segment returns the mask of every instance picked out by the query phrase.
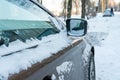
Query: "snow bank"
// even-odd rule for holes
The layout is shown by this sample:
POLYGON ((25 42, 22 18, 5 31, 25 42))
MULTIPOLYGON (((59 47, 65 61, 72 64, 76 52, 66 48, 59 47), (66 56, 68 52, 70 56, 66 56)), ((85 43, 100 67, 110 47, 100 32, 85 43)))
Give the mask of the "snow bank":
MULTIPOLYGON (((119 55, 120 51, 120 44, 119 46, 120 40, 120 36, 119 38, 120 34, 120 13, 115 13, 115 16, 111 17, 102 17, 102 15, 100 14, 95 18, 91 19, 87 22, 89 22, 89 32, 95 32, 99 33, 102 32, 107 33, 106 39, 105 37, 103 40, 100 41, 102 42, 100 46, 95 46, 95 57, 96 73, 96 79, 99 80, 120 80, 120 54, 119 55)), ((97 36, 98 39, 103 38, 99 36, 98 38, 97 36)), ((103 35, 102 33, 101 36, 103 35)))

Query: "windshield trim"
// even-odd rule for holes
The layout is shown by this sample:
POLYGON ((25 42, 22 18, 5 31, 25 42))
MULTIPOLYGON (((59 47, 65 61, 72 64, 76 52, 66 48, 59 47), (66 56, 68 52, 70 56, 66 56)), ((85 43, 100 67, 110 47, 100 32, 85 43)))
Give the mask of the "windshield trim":
POLYGON ((39 4, 39 3, 32 0, 28 0, 31 2, 40 8, 41 8, 46 12, 53 17, 57 17, 53 14, 47 9, 43 6, 39 4))

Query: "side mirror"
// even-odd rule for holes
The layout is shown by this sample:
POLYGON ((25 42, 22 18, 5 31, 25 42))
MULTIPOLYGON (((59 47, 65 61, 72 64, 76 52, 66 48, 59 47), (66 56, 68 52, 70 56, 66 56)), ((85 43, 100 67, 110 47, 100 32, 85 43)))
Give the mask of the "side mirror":
POLYGON ((87 21, 83 19, 73 18, 69 18, 71 19, 67 19, 66 22, 67 31, 68 35, 75 36, 82 36, 86 34, 87 32, 87 21))

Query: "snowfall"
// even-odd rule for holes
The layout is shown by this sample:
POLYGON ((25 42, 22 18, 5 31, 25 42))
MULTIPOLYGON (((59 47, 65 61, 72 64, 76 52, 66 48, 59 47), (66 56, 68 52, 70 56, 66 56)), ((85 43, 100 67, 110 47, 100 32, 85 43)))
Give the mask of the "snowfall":
MULTIPOLYGON (((120 57, 120 44, 119 46, 120 40, 120 18, 120 14, 116 12, 114 17, 102 17, 102 14, 99 13, 97 16, 88 20, 89 27, 87 36, 91 36, 93 37, 92 41, 93 43, 91 44, 95 46, 95 57, 96 75, 96 79, 99 80, 120 80, 120 57)), ((19 73, 21 70, 25 70, 29 67, 38 62, 40 62, 45 59, 49 57, 66 47, 70 45, 72 42, 67 36, 64 32, 61 31, 60 33, 42 38, 42 40, 33 39, 25 41, 27 42, 25 43, 24 43, 18 40, 13 42, 9 44, 9 48, 4 45, 0 46, 0 80, 7 80, 9 74, 19 73), (37 48, 28 50, 28 47, 35 46, 37 45, 37 48), (5 56, 3 56, 10 53, 15 53, 10 55, 5 56), (53 46, 55 48, 52 48, 53 46), (44 53, 46 54, 41 54, 44 53), (19 60, 19 64, 18 62, 19 60), (51 46, 52 44, 52 47, 51 46), (16 52, 17 51, 19 52, 16 52)), ((60 72, 70 72, 70 70, 73 64, 71 63, 73 62, 66 61, 60 65, 56 67, 58 74, 60 74, 60 72), (71 67, 66 67, 69 66, 71 67)), ((53 73, 52 78, 53 80, 55 79, 55 75, 53 73)), ((64 80, 62 75, 60 78, 60 80, 64 80)))

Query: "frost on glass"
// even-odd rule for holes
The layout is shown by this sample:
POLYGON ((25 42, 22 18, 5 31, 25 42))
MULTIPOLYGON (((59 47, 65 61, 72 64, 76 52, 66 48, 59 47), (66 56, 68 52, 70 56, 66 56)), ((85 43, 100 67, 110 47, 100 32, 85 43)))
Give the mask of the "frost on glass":
MULTIPOLYGON (((29 15, 31 13, 31 16, 33 14, 34 16, 39 17, 40 20, 46 20, 46 21, 50 21, 49 18, 48 18, 50 15, 48 15, 48 13, 34 4, 31 1, 28 0, 6 0, 2 2, 6 2, 6 3, 9 2, 9 4, 14 4, 14 7, 16 5, 16 6, 26 10, 29 12, 29 15)), ((13 10, 17 12, 17 9, 16 10, 13 10)), ((0 6, 2 5, 2 3, 0 3, 1 5, 0 6)), ((24 12, 23 14, 25 14, 24 12)), ((25 16, 27 16, 27 14, 25 16)), ((7 9, 8 7, 6 8, 7 9)), ((23 16, 20 16, 23 17, 23 16)), ((21 12, 22 12, 22 11, 21 12)), ((21 13, 22 14, 22 13, 21 13)))

